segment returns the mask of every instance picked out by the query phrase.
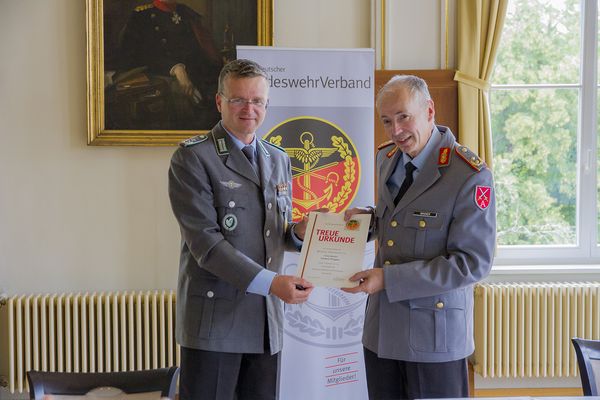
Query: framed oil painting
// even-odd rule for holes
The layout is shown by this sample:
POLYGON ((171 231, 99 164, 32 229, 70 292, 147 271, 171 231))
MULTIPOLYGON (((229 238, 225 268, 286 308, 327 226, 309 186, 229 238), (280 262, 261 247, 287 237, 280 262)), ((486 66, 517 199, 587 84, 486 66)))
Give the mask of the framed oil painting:
POLYGON ((86 0, 87 52, 87 95, 88 145, 173 145, 181 140, 212 128, 219 118, 215 103, 218 74, 225 62, 236 58, 235 45, 273 45, 273 0, 86 0))

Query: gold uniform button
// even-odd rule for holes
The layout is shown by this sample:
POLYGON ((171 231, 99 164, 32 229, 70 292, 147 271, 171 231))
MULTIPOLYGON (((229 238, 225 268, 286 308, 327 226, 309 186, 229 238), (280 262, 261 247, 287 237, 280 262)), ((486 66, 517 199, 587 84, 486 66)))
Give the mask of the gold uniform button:
POLYGON ((426 223, 425 220, 420 220, 419 222, 419 226, 420 228, 424 228, 426 227, 426 223))
POLYGON ((387 242, 387 246, 390 247, 394 246, 394 241, 392 240, 388 240, 387 242))
POLYGON ((391 227, 397 227, 398 224, 397 221, 393 220, 392 222, 391 220, 391 227))
POLYGON ((389 265, 392 263, 390 261, 386 260, 384 263, 384 265, 389 265))
POLYGON ((436 303, 436 308, 440 309, 444 308, 444 303, 440 301, 436 303))

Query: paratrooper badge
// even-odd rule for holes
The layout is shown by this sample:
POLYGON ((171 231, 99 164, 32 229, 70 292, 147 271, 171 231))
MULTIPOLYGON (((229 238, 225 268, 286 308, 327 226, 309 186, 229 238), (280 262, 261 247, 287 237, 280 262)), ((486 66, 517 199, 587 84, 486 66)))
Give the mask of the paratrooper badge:
POLYGON ((284 149, 290 157, 292 168, 292 191, 293 205, 292 216, 294 221, 300 221, 303 215, 311 210, 327 207, 332 212, 341 212, 348 207, 356 195, 360 176, 360 162, 356 148, 351 140, 341 128, 329 121, 320 118, 307 116, 291 118, 274 127, 263 139, 284 149))

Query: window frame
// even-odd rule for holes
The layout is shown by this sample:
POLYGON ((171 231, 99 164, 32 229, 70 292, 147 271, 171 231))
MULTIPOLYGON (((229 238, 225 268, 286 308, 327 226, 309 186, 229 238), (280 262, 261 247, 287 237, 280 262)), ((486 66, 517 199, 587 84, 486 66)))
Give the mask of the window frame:
POLYGON ((598 205, 597 200, 598 184, 597 177, 598 139, 597 124, 598 78, 598 0, 581 0, 581 25, 580 80, 578 84, 532 84, 498 85, 491 84, 490 91, 522 89, 543 89, 576 88, 579 92, 577 139, 576 232, 576 244, 559 246, 553 245, 498 245, 494 265, 520 265, 524 266, 600 264, 600 246, 598 242, 598 205))

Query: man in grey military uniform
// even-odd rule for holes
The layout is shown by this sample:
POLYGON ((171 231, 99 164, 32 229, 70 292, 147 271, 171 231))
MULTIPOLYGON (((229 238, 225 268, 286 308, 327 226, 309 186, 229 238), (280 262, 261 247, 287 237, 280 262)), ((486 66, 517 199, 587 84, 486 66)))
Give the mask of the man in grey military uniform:
POLYGON ((200 135, 184 141, 172 157, 169 175, 169 194, 173 211, 180 227, 182 237, 177 296, 177 314, 176 337, 181 347, 180 399, 274 399, 276 395, 278 353, 282 347, 283 302, 295 304, 306 301, 313 285, 295 276, 280 275, 285 250, 299 251, 307 221, 292 225, 291 164, 284 150, 256 137, 256 133, 264 119, 268 100, 267 72, 259 65, 249 60, 235 60, 224 66, 220 73, 216 105, 223 119, 206 135, 200 135))
POLYGON ((348 220, 355 213, 373 213, 372 236, 378 238, 378 249, 373 269, 354 274, 349 280, 360 283, 356 287, 343 289, 350 293, 364 292, 369 294, 363 337, 369 399, 400 399, 458 397, 468 397, 468 382, 466 359, 474 350, 473 329, 473 284, 485 278, 491 269, 495 245, 496 215, 492 173, 478 157, 465 147, 458 144, 449 128, 434 125, 435 108, 425 81, 415 76, 395 76, 377 94, 376 106, 386 133, 391 140, 380 147, 377 157, 379 183, 377 207, 353 208, 345 213, 348 220))

